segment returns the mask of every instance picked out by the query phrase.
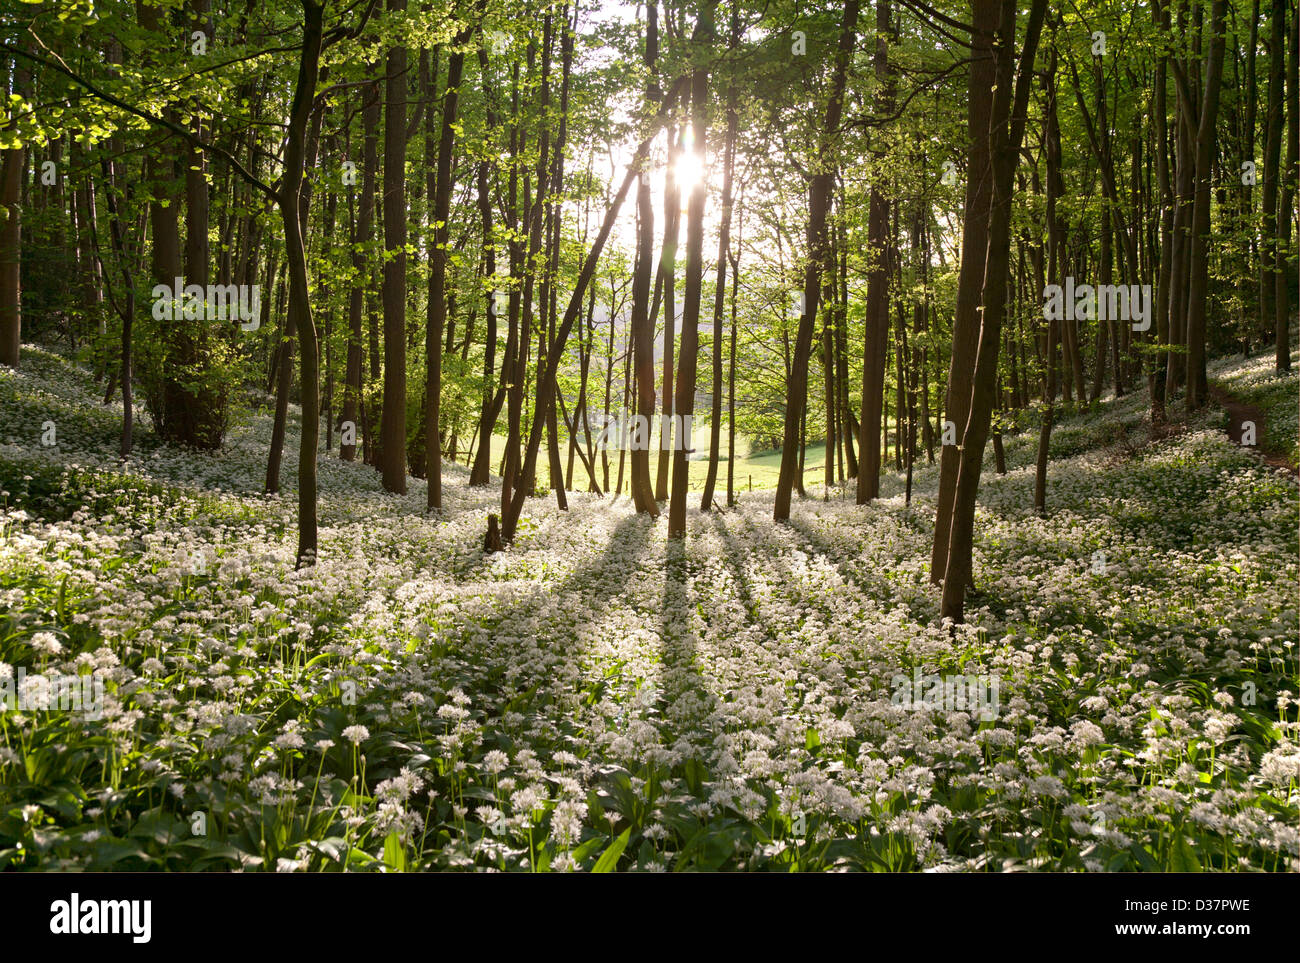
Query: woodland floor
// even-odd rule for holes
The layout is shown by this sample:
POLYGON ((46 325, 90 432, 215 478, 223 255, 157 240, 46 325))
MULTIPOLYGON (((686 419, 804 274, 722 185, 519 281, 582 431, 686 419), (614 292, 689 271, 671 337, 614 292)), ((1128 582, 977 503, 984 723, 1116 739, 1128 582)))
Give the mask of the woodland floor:
POLYGON ((529 501, 512 549, 486 558, 480 546, 497 489, 468 489, 464 466, 445 467, 445 514, 427 517, 421 481, 403 498, 384 493, 372 468, 321 458, 321 562, 294 572, 295 424, 285 450, 284 496, 261 495, 270 420, 262 411, 243 417, 218 455, 195 455, 160 447, 145 428, 127 465, 114 458, 119 418, 81 366, 29 345, 20 371, 0 370, 0 678, 94 672, 108 681, 101 720, 62 710, 0 712, 0 868, 331 870, 497 869, 1290 870, 1300 869, 1300 750, 1297 746, 1299 518, 1296 475, 1231 442, 1227 431, 1249 406, 1264 417, 1260 447, 1295 463, 1298 378, 1273 376, 1271 356, 1224 360, 1210 374, 1230 402, 1153 436, 1143 392, 1064 417, 1053 434, 1047 517, 1031 512, 1035 430, 1006 436, 1007 475, 986 466, 977 519, 976 594, 955 634, 935 624, 937 600, 927 581, 936 470, 919 465, 910 507, 892 471, 876 504, 858 508, 847 491, 796 501, 789 525, 772 524, 770 492, 744 492, 736 510, 690 517, 686 545, 666 540, 666 522, 637 517, 625 501, 572 492, 567 514, 546 497, 529 501), (998 681, 994 716, 899 702, 897 681, 916 672, 998 681), (41 446, 46 422, 55 423, 57 445, 41 446))

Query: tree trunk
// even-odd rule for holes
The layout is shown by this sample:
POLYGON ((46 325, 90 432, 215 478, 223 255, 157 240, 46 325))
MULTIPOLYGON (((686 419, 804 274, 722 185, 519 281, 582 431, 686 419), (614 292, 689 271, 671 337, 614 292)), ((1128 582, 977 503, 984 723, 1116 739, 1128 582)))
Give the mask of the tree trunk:
MULTIPOLYGON (((662 285, 664 314, 664 348, 659 451, 656 472, 655 498, 659 501, 668 499, 669 469, 671 462, 674 391, 674 371, 676 340, 676 306, 675 302, 676 256, 680 234, 680 190, 675 173, 683 148, 683 136, 679 133, 675 142, 670 129, 664 191, 665 225, 657 283, 662 285)), ((656 311, 652 308, 650 324, 653 328, 656 311)))
MULTIPOLYGON (((377 81, 362 87, 362 120, 364 132, 363 155, 363 179, 359 210, 355 219, 350 218, 352 230, 351 258, 354 271, 353 283, 349 293, 349 332, 342 417, 343 424, 351 424, 354 443, 340 445, 340 458, 345 461, 354 461, 356 456, 355 436, 359 428, 359 408, 362 388, 364 295, 370 284, 369 258, 365 247, 371 242, 373 231, 373 185, 377 165, 375 137, 379 111, 379 89, 377 81)), ((353 202, 349 197, 349 213, 353 212, 353 202)))
MULTIPOLYGON (((1046 97, 1045 142, 1047 193, 1046 206, 1048 261, 1047 283, 1060 284, 1063 253, 1064 223, 1058 209, 1058 201, 1064 193, 1064 184, 1061 172, 1062 156, 1055 83, 1057 53, 1053 29, 1048 67, 1044 75, 1046 97)), ((1034 510, 1040 514, 1046 513, 1047 474, 1051 433, 1053 428, 1057 370, 1056 353, 1062 319, 1052 317, 1046 323, 1046 345, 1042 376, 1043 406, 1035 468, 1034 510)), ((1040 275, 1042 261, 1041 256, 1038 260, 1040 275)))
POLYGON ((4 208, 5 218, 0 227, 0 364, 18 368, 21 342, 21 190, 25 169, 25 149, 21 147, 0 152, 0 207, 4 208))
MULTIPOLYGON (((979 341, 979 313, 985 261, 988 252, 992 173, 990 165, 990 122, 996 73, 992 45, 1000 0, 972 0, 973 25, 972 56, 968 80, 967 127, 970 133, 960 269, 953 326, 951 358, 943 415, 960 432, 968 419, 975 360, 979 341)), ((962 437, 958 435, 955 444, 945 444, 941 447, 939 488, 936 509, 936 523, 929 577, 936 586, 942 581, 947 563, 949 532, 961 458, 962 437)))
POLYGON ((740 231, 738 230, 736 250, 729 253, 733 281, 730 292, 730 341, 728 375, 728 458, 727 481, 727 502, 729 508, 737 504, 734 482, 735 452, 735 400, 737 333, 737 296, 739 285, 739 265, 740 231))
POLYGON ((279 205, 285 232, 285 243, 289 282, 288 321, 297 332, 301 355, 301 393, 302 423, 299 464, 299 538, 296 556, 298 568, 314 564, 318 547, 316 503, 317 491, 317 454, 319 438, 319 368, 317 335, 312 319, 305 247, 302 227, 307 215, 302 195, 307 156, 306 144, 308 121, 319 75, 319 61, 322 43, 323 3, 312 0, 302 0, 303 26, 301 55, 287 131, 279 205))
MULTIPOLYGON (((774 505, 774 520, 788 521, 793 488, 802 486, 802 478, 796 480, 804 409, 807 403, 807 372, 814 321, 817 312, 823 266, 827 248, 825 227, 835 173, 831 154, 838 137, 846 77, 855 42, 859 7, 858 0, 846 0, 839 36, 834 70, 830 83, 828 103, 817 162, 821 167, 813 174, 809 188, 809 218, 807 228, 808 257, 803 284, 804 309, 800 318, 787 388, 784 421, 782 459, 774 505)), ((875 431, 864 416, 862 432, 875 431)))
MULTIPOLYGON (((132 329, 135 310, 135 294, 134 279, 126 252, 117 193, 117 160, 111 163, 101 155, 100 165, 109 217, 110 236, 113 249, 123 280, 124 306, 121 315, 120 364, 120 377, 122 389, 123 419, 119 453, 125 459, 131 452, 133 443, 132 350, 132 329)), ((102 276, 107 279, 106 271, 102 276)))
MULTIPOLYGON (((1168 55, 1162 55, 1157 62, 1155 90, 1155 119, 1157 136, 1156 159, 1157 184, 1160 195, 1160 256, 1154 306, 1157 345, 1166 349, 1170 338, 1169 315, 1173 266, 1174 197, 1169 168, 1169 140, 1167 98, 1168 55)), ((1166 408, 1167 371, 1169 362, 1167 350, 1158 350, 1154 357, 1151 397, 1153 425, 1162 425, 1167 421, 1166 408)), ((1167 7, 1159 15, 1167 17, 1167 7)))
MULTIPOLYGON (((995 45, 996 79, 988 135, 993 187, 982 292, 983 317, 979 333, 972 388, 953 499, 940 614, 954 622, 962 622, 965 591, 971 580, 975 501, 996 392, 997 365, 1006 306, 1012 196, 1016 164, 1019 157, 1037 47, 1047 0, 1034 0, 1030 8, 1018 72, 1015 64, 1016 0, 1001 0, 1000 24, 995 45), (1011 89, 1014 77, 1014 103, 1011 89)), ((989 20, 998 15, 995 4, 989 20)), ((982 0, 976 0, 975 9, 982 7, 982 0)))
MULTIPOLYGON (((407 56, 405 48, 394 45, 387 52, 384 107, 384 150, 383 205, 385 255, 382 286, 384 349, 383 396, 380 434, 382 483, 386 491, 404 495, 407 489, 406 472, 406 217, 405 159, 407 114, 407 56)), ((407 8, 406 0, 385 0, 389 14, 403 14, 407 8)))
POLYGON ((1211 14, 1211 38, 1206 68, 1204 93, 1196 139, 1196 189, 1193 211, 1190 278, 1188 287, 1187 384, 1186 408, 1191 412, 1205 405, 1207 394, 1206 371, 1206 336, 1208 277, 1208 249, 1210 228, 1211 186, 1211 165, 1213 160, 1225 45, 1224 32, 1226 0, 1215 0, 1211 14))
POLYGON ((287 429, 288 406, 292 380, 292 369, 294 330, 290 320, 286 315, 275 355, 275 377, 276 387, 272 434, 270 442, 264 491, 268 494, 277 494, 280 490, 280 479, 283 450, 287 429))
POLYGON ((452 173, 451 169, 464 60, 463 46, 469 38, 469 28, 463 28, 453 40, 448 65, 441 129, 436 151, 436 175, 434 168, 434 107, 436 78, 430 77, 426 92, 426 143, 425 162, 428 169, 427 196, 432 209, 433 235, 427 252, 430 264, 426 337, 426 366, 425 455, 427 478, 427 510, 442 510, 442 478, 439 439, 442 354, 442 335, 447 313, 446 287, 448 228, 452 173))
MULTIPOLYGON (((698 348, 698 326, 703 292, 703 221, 708 187, 702 176, 693 184, 689 200, 687 230, 687 256, 679 365, 675 388, 674 415, 680 419, 680 439, 672 448, 673 466, 669 512, 668 538, 685 538, 690 459, 693 440, 692 424, 695 400, 698 348)), ((707 65, 697 59, 691 82, 692 148, 699 156, 702 171, 707 151, 709 71, 707 65)), ((699 14, 692 41, 706 52, 714 39, 714 15, 717 0, 706 0, 699 14)))
MULTIPOLYGON (((637 384, 636 413, 645 418, 645 437, 631 449, 630 492, 636 511, 657 517, 659 513, 649 471, 649 435, 655 407, 653 324, 649 314, 650 286, 654 239, 654 217, 648 173, 643 170, 638 173, 637 196, 637 231, 630 325, 637 384)), ((660 96, 655 70, 658 52, 658 10, 656 0, 649 0, 646 7, 646 35, 643 61, 647 71, 646 100, 651 102, 660 96)), ((660 463, 666 465, 661 453, 660 463)))
POLYGON ((1291 309, 1289 298, 1288 266, 1293 224, 1292 211, 1297 189, 1297 180, 1300 175, 1300 68, 1300 40, 1294 23, 1291 28, 1287 72, 1287 113, 1290 119, 1287 137, 1287 159, 1281 175, 1282 179, 1278 214, 1279 240, 1275 277, 1275 329, 1276 367, 1279 372, 1289 372, 1291 368, 1289 322, 1291 309))
MULTIPOLYGON (((868 276, 862 386, 862 432, 860 450, 862 462, 857 481, 856 504, 866 504, 878 496, 883 454, 880 433, 883 412, 885 375, 890 327, 890 305, 889 292, 892 263, 888 255, 890 240, 891 204, 881 181, 882 175, 877 175, 872 182, 868 215, 868 247, 872 263, 868 276)), ((888 39, 891 35, 890 4, 885 0, 878 0, 876 7, 876 46, 874 64, 878 88, 876 112, 885 117, 893 111, 893 79, 888 57, 888 39)), ((880 168, 885 167, 883 155, 877 152, 880 168)))
MULTIPOLYGON (((701 500, 701 512, 709 512, 713 504, 719 463, 722 413, 723 325, 726 289, 726 271, 733 206, 733 174, 738 128, 737 94, 734 83, 729 83, 727 93, 727 122, 723 154, 722 217, 719 231, 713 318, 711 330, 712 364, 713 372, 710 423, 710 447, 708 468, 701 500)), ((740 38, 739 8, 732 6, 728 51, 735 50, 740 38)), ((739 280, 733 277, 733 289, 739 280)))

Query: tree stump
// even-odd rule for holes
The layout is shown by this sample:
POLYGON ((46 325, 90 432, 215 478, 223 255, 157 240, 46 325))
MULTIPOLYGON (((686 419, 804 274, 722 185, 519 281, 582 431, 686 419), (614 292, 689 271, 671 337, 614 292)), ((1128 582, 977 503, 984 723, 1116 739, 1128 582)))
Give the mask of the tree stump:
POLYGON ((489 514, 488 527, 484 542, 484 551, 489 554, 498 552, 503 550, 498 517, 495 513, 489 514))

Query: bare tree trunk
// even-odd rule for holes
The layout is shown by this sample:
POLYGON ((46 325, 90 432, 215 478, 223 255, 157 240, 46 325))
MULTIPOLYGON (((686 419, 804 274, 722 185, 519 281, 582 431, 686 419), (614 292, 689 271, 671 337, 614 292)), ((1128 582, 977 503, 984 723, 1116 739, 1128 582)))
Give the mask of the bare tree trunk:
POLYGON ((1261 276, 1261 312, 1267 321, 1271 312, 1277 372, 1290 371, 1289 295, 1287 268, 1292 227, 1291 208, 1295 193, 1297 124, 1296 45, 1295 29, 1287 30, 1287 5, 1281 0, 1274 0, 1270 36, 1270 73, 1263 201, 1263 234, 1261 276), (1284 126, 1288 131, 1286 162, 1282 164, 1281 147, 1284 126))
MULTIPOLYGON (((739 280, 740 229, 735 250, 729 253, 733 281, 730 292, 730 346, 728 376, 728 457, 727 480, 727 502, 729 508, 737 504, 734 483, 735 453, 735 402, 737 331, 737 299, 739 280)), ((740 224, 743 228, 743 215, 740 224)))
MULTIPOLYGON (((879 176, 872 183, 868 215, 868 245, 873 261, 868 278, 862 395, 862 464, 858 479, 856 499, 858 504, 865 504, 879 495, 879 481, 884 455, 881 439, 882 417, 884 413, 884 388, 890 326, 889 288, 891 281, 890 236, 891 204, 879 176)), ((878 92, 875 110, 883 117, 893 110, 893 79, 888 57, 888 39, 891 35, 890 6, 886 0, 878 0, 876 7, 876 48, 874 61, 878 92)))
MULTIPOLYGON (((693 185, 688 203, 686 276, 685 280, 680 355, 675 390, 674 415, 680 418, 680 440, 672 449, 673 466, 669 512, 668 538, 685 538, 690 459, 693 436, 691 429, 695 400, 698 348, 698 325, 702 299, 703 269, 703 221, 708 187, 701 176, 693 185)), ((697 59, 691 78, 692 149, 699 154, 702 169, 707 146, 709 73, 708 66, 697 59)), ((717 0, 706 0, 699 14, 692 41, 707 51, 714 38, 714 15, 717 0)))
POLYGON ((997 364, 1001 343, 1001 328, 1006 310, 1011 210, 1016 165, 1019 157, 1037 47, 1047 0, 1035 0, 1030 7, 1018 71, 1015 64, 1016 0, 1002 0, 995 46, 996 82, 989 124, 990 157, 993 186, 982 294, 983 307, 968 416, 962 438, 958 479, 953 499, 940 614, 954 622, 962 622, 965 592, 972 575, 972 555, 975 502, 996 391, 997 364), (1011 88, 1015 82, 1014 103, 1011 88))
POLYGON ((1297 65, 1300 58, 1300 39, 1297 35, 1296 24, 1291 25, 1287 73, 1287 113, 1290 119, 1287 137, 1287 159, 1281 174, 1282 184, 1278 214, 1279 240, 1275 277, 1275 329, 1276 367, 1279 372, 1291 371, 1289 322, 1290 312, 1287 260, 1291 247, 1293 220, 1292 211, 1297 189, 1297 179, 1300 174, 1300 70, 1297 65))
POLYGON ((302 423, 299 464, 299 538, 296 556, 298 568, 314 564, 318 547, 316 503, 317 495, 317 454, 319 439, 319 368, 317 335, 312 319, 303 228, 308 213, 303 198, 303 180, 308 161, 307 129, 318 78, 323 26, 323 3, 316 0, 302 0, 303 28, 300 61, 289 120, 279 201, 284 226, 289 286, 288 321, 297 331, 301 354, 301 391, 302 423))
MULTIPOLYGON (((822 323, 821 338, 822 344, 823 396, 826 417, 824 471, 824 487, 828 491, 835 483, 837 444, 836 420, 837 404, 836 356, 837 299, 836 295, 837 279, 835 270, 824 274, 822 323)), ((832 238, 831 262, 836 264, 835 242, 832 238)))
MULTIPOLYGON (((820 167, 813 175, 809 187, 809 219, 807 228, 808 258, 803 285, 804 309, 799 322, 786 397, 782 458, 774 506, 774 520, 788 521, 792 490, 802 486, 802 478, 796 479, 804 409, 807 404, 807 371, 814 321, 817 312, 823 266, 827 248, 825 227, 834 179, 834 164, 830 155, 838 136, 848 64, 855 44, 859 5, 858 0, 846 0, 839 38, 818 160, 820 167)), ((862 430, 864 434, 869 430, 865 416, 862 430)))
POLYGON ((373 231, 373 183, 377 166, 375 130, 378 124, 379 104, 378 82, 372 82, 362 88, 362 120, 364 132, 363 159, 363 183, 358 214, 354 220, 351 216, 354 206, 351 195, 349 201, 354 278, 349 294, 349 332, 342 417, 343 424, 352 424, 353 444, 340 444, 340 459, 350 462, 356 458, 355 436, 359 426, 359 407, 361 399, 363 356, 363 300, 370 276, 368 254, 362 247, 370 242, 373 231))
POLYGON ((1224 27, 1226 0, 1215 0, 1211 14, 1211 38, 1205 77, 1205 88, 1196 140, 1196 188, 1193 212, 1190 283, 1188 288, 1187 387, 1186 406, 1189 411, 1204 406, 1207 396, 1206 365, 1206 330, 1208 283, 1208 247, 1210 227, 1211 187, 1211 167, 1215 144, 1215 130, 1218 114, 1225 44, 1224 27))
POLYGON ((18 368, 21 342, 21 189, 24 177, 26 152, 23 147, 0 152, 0 205, 5 211, 5 218, 0 227, 0 364, 18 368))
MULTIPOLYGON (((996 72, 992 45, 1000 0, 972 0, 972 57, 968 80, 967 126, 970 133, 960 269, 952 334, 952 351, 943 416, 960 432, 968 419, 974 368, 979 339, 979 316, 985 261, 988 251, 992 178, 989 132, 996 72)), ((939 488, 936 509, 936 524, 929 579, 936 585, 942 581, 947 563, 949 532, 957 486, 963 440, 959 434, 955 444, 945 444, 941 447, 939 488)))
POLYGON ((521 132, 519 80, 519 65, 517 60, 512 67, 511 94, 512 99, 509 155, 512 159, 508 181, 506 220, 510 269, 512 282, 508 302, 508 329, 505 361, 503 365, 503 379, 508 385, 507 416, 508 432, 502 470, 502 517, 508 517, 518 474, 523 397, 523 375, 527 336, 520 333, 521 292, 516 283, 524 272, 524 256, 520 237, 521 229, 518 158, 525 147, 526 135, 521 132))
MULTIPOLYGON (((134 280, 125 248, 117 191, 116 161, 111 163, 101 155, 100 165, 109 217, 110 236, 113 249, 123 280, 124 306, 121 313, 120 376, 122 389, 123 419, 119 453, 125 459, 131 452, 133 445, 132 350, 132 327, 135 310, 135 295, 134 280)), ((102 275, 107 279, 107 272, 102 275)))
MULTIPOLYGON (((487 484, 490 471, 490 449, 497 413, 491 404, 495 391, 494 381, 496 345, 498 334, 497 318, 498 292, 492 279, 493 288, 488 292, 487 317, 484 363, 484 393, 479 422, 479 449, 471 472, 469 484, 474 487, 487 484)), ((493 231, 492 206, 488 188, 489 163, 483 162, 478 166, 477 177, 478 205, 482 222, 484 270, 485 278, 496 279, 496 241, 493 231)), ((488 136, 493 139, 497 125, 491 99, 486 40, 481 40, 478 52, 480 74, 484 87, 488 136)))
MULTIPOLYGON (((722 218, 719 230, 714 306, 711 334, 713 379, 712 384, 709 464, 701 500, 701 512, 710 512, 713 503, 719 463, 722 410, 723 324, 725 301, 727 256, 729 252, 731 222, 733 206, 733 173, 738 127, 737 94, 734 83, 729 83, 727 94, 727 123, 723 154, 722 218)), ((740 32, 739 9, 733 5, 732 9, 728 50, 734 50, 739 43, 740 32)), ((732 277, 733 289, 738 280, 732 277)))
MULTIPOLYGON (((406 198, 405 165, 407 110, 407 54, 405 48, 394 45, 387 52, 384 106, 384 151, 383 206, 385 254, 382 288, 384 341, 384 377, 380 435, 382 480, 385 490, 398 494, 406 494, 406 251, 406 198)), ((407 8, 406 0, 385 0, 389 14, 403 14, 407 8)))
MULTIPOLYGON (((1048 66, 1044 76, 1046 92, 1045 143, 1047 192, 1046 205, 1048 260, 1047 283, 1061 284, 1064 230, 1064 224, 1058 210, 1058 201, 1065 191, 1061 172, 1062 156, 1055 83, 1057 54, 1054 28, 1048 66)), ((1034 510, 1040 514, 1046 513, 1047 472, 1056 392, 1056 353, 1062 319, 1053 317, 1047 320, 1046 347, 1042 378, 1043 406, 1035 468, 1034 510)), ((1040 275, 1042 261, 1041 256, 1038 260, 1040 275)))
MULTIPOLYGON (((1174 197, 1169 168, 1169 140, 1167 98, 1168 55, 1161 55, 1157 62, 1155 87, 1156 159, 1157 184, 1160 195, 1160 256, 1154 306, 1157 345, 1167 349, 1170 340, 1169 313, 1173 266, 1174 197)), ((1153 424, 1160 425, 1166 422, 1166 396, 1168 361, 1168 350, 1162 350, 1155 354, 1151 391, 1153 424)), ((1167 6, 1157 16, 1167 18, 1167 6)))
MULTIPOLYGON (((676 256, 680 233, 680 189, 675 176, 676 165, 684 148, 680 133, 674 143, 670 130, 664 192, 665 226, 658 273, 663 292, 664 320, 664 349, 659 452, 656 471, 655 499, 659 501, 668 499, 669 471, 671 461, 674 390, 674 369, 676 342, 676 313, 675 294, 676 256)), ((655 312, 652 308, 650 322, 653 327, 655 312)))
POLYGON ((279 493, 283 449, 287 430, 289 396, 291 388, 294 339, 294 328, 286 314, 275 358, 275 368, 276 388, 273 427, 269 450, 267 471, 264 490, 268 494, 279 493))
MULTIPOLYGON (((442 334, 447 312, 446 288, 448 228, 452 173, 451 169, 464 60, 463 46, 469 40, 470 28, 463 28, 452 41, 443 107, 442 124, 436 152, 436 170, 428 170, 427 195, 432 208, 434 234, 428 250, 430 265, 426 343, 425 455, 427 478, 427 510, 442 510, 442 480, 439 438, 442 354, 442 334)), ((430 77, 426 98, 426 167, 433 162, 434 101, 436 78, 430 77)))
MULTIPOLYGON (((847 266, 848 258, 847 225, 842 217, 838 224, 837 261, 837 304, 835 328, 839 421, 842 427, 841 433, 844 444, 844 463, 848 471, 841 473, 854 480, 859 475, 859 463, 855 448, 858 428, 853 418, 849 401, 848 349, 847 332, 848 304, 848 287, 847 266)), ((844 190, 841 183, 839 206, 842 211, 846 209, 844 190)))
MULTIPOLYGON (((645 418, 645 436, 631 451, 630 492, 636 511, 657 517, 659 513, 650 477, 648 444, 655 406, 653 324, 649 313, 651 292, 650 287, 654 238, 654 215, 648 174, 644 170, 638 173, 637 198, 638 221, 631 310, 631 338, 637 381, 637 413, 645 418)), ((648 0, 646 7, 646 35, 643 61, 647 71, 646 100, 651 101, 659 99, 656 69, 658 50, 658 10, 656 0, 648 0)), ((667 464, 661 454, 661 464, 667 464)))

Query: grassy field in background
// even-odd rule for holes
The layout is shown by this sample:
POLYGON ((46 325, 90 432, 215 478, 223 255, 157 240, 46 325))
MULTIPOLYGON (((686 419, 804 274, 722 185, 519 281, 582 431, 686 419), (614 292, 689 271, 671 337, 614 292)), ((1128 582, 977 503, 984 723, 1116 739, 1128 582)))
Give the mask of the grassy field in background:
MULTIPOLYGON (((751 452, 747 439, 737 435, 737 458, 734 469, 734 484, 738 492, 775 489, 778 480, 781 458, 780 449, 751 452)), ((708 469, 709 427, 701 426, 692 431, 697 457, 691 461, 690 491, 702 491, 708 469)), ((819 442, 807 445, 804 464, 805 489, 821 489, 824 478, 825 444, 819 442)), ((724 428, 721 445, 717 490, 725 496, 728 452, 724 428)), ((498 475, 507 441, 501 434, 492 437, 492 473, 498 475)), ((611 449, 607 452, 609 467, 609 485, 616 488, 618 479, 619 451, 611 449)), ((572 487, 586 490, 585 472, 581 459, 575 456, 572 487)), ((549 468, 544 447, 539 453, 537 469, 540 482, 545 482, 549 488, 549 468)), ((560 433, 561 456, 567 472, 568 458, 568 439, 566 434, 560 433)), ((654 447, 650 453, 652 479, 656 476, 660 451, 654 447)), ((602 456, 597 452, 598 476, 604 486, 602 456)), ((630 465, 625 464, 624 491, 630 465)), ((462 450, 459 461, 464 464, 465 454, 462 450)), ((892 458, 893 450, 891 446, 886 459, 892 458)))

